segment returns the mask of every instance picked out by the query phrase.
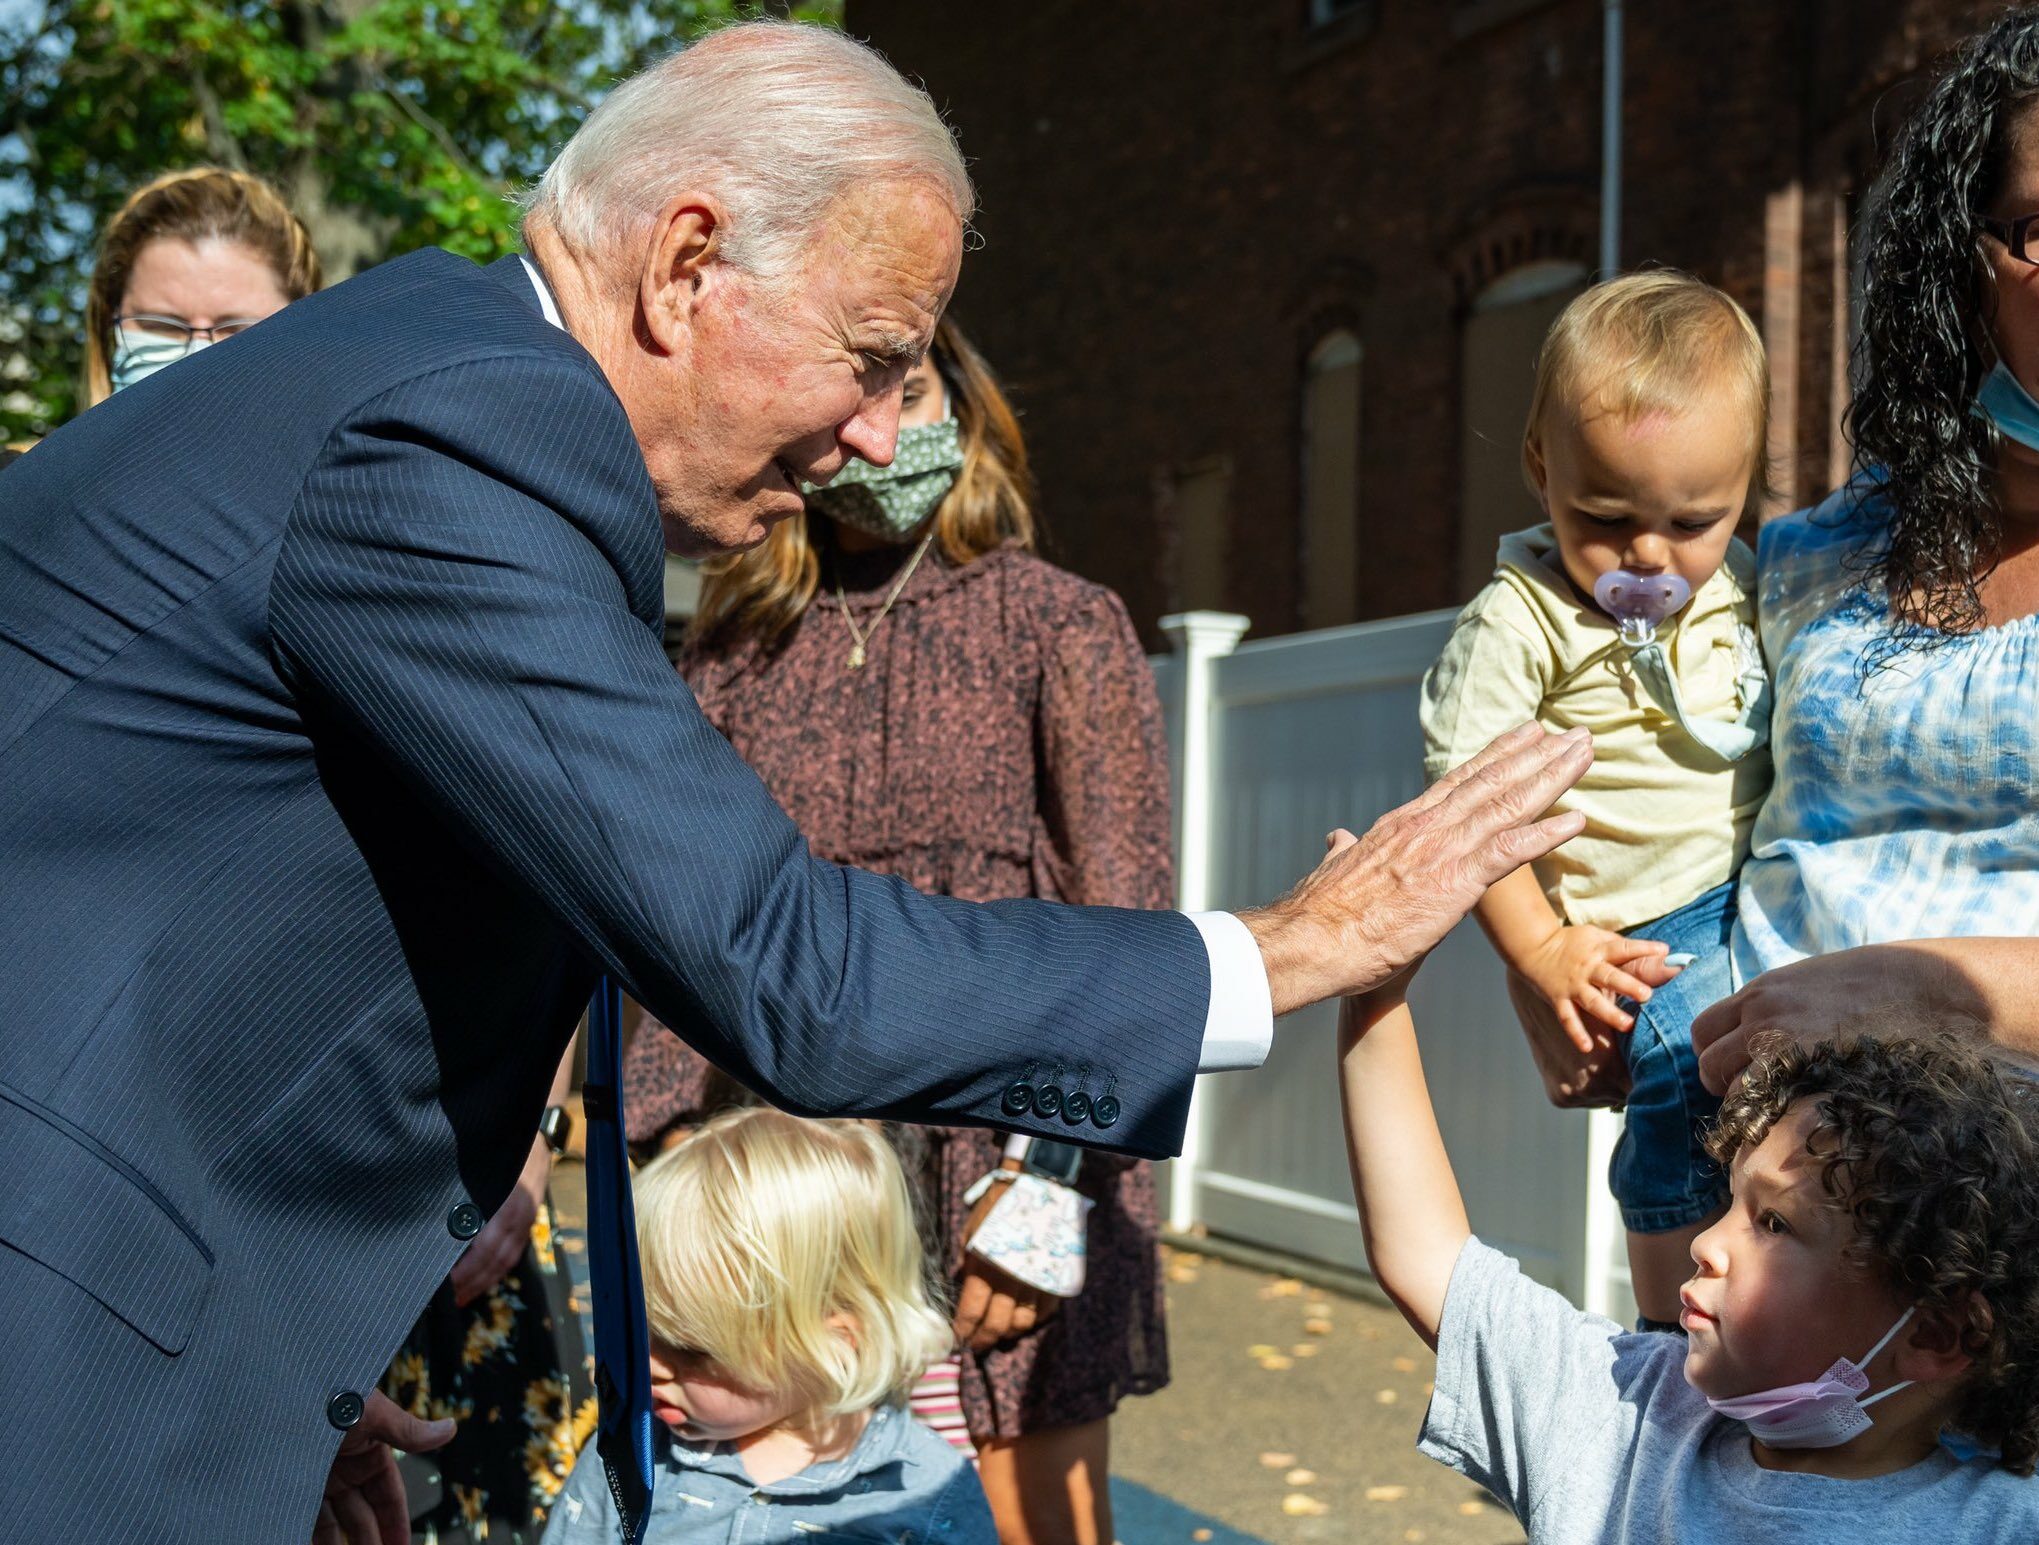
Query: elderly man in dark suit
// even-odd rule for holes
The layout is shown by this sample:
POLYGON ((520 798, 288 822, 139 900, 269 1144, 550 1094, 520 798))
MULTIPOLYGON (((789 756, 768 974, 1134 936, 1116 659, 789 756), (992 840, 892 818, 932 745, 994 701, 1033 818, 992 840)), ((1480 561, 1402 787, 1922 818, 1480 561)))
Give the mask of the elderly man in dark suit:
POLYGON ((1277 1012, 1384 980, 1429 949, 1492 881, 1572 833, 1570 819, 1537 819, 1591 756, 1584 742, 1524 730, 1321 866, 1282 901, 1243 918, 946 901, 810 859, 795 829, 700 714, 660 651, 662 546, 700 554, 751 545, 851 458, 890 459, 903 374, 921 354, 954 285, 972 198, 956 149, 926 100, 859 44, 816 30, 770 25, 728 31, 617 89, 559 158, 529 213, 530 256, 485 269, 433 252, 385 265, 114 397, 0 473, 0 1305, 10 1336, 0 1376, 0 1538, 162 1544, 403 1535, 382 1441, 432 1441, 369 1391, 417 1310, 516 1177, 564 1043, 604 971, 741 1080, 792 1109, 1004 1126, 1155 1156, 1176 1148, 1196 1072, 1258 1061, 1277 1012), (1052 1082, 1087 1099, 1035 1099, 1052 1082))

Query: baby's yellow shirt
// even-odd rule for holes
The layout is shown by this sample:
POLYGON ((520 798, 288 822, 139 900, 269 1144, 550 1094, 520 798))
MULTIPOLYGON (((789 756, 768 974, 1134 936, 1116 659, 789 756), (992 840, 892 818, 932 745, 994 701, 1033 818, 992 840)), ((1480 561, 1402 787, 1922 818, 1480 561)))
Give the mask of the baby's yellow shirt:
MULTIPOLYGON (((1750 831, 1772 775, 1767 745, 1727 765, 1656 704, 1630 667, 1612 620, 1577 592, 1563 570, 1553 529, 1546 524, 1502 539, 1494 578, 1459 615, 1442 654, 1424 678, 1421 700, 1427 778, 1434 781, 1508 729, 1533 718, 1555 733, 1583 725, 1594 736, 1594 765, 1554 809, 1585 814, 1585 830, 1534 867, 1546 896, 1565 923, 1627 930, 1665 915, 1731 878, 1747 853, 1750 831)), ((1754 554, 1736 539, 1721 567, 1659 634, 1689 717, 1728 722, 1741 713, 1744 673, 1761 665, 1754 618, 1754 554)))

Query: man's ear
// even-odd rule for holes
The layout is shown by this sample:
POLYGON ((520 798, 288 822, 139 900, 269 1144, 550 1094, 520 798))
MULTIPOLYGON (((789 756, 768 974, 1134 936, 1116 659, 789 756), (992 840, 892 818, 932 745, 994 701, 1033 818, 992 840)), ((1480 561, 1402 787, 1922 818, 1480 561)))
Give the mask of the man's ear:
POLYGON ((640 330, 647 342, 664 354, 682 352, 704 289, 719 277, 727 219, 725 207, 711 194, 685 191, 666 202, 652 224, 637 285, 640 330))
POLYGON ((1896 1372, 1899 1379, 1924 1384, 1957 1379, 1971 1369, 1975 1354, 1987 1346, 1992 1317, 1986 1301, 1978 1294, 1971 1294, 1966 1302, 1949 1309, 1921 1308, 1897 1344, 1896 1372))

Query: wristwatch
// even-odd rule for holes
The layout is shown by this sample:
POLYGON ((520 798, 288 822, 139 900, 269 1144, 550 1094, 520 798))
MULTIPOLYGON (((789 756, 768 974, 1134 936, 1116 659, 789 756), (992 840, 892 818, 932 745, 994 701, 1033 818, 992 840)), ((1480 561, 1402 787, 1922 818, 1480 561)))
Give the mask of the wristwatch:
POLYGON ((572 1127, 572 1118, 567 1109, 560 1105, 553 1105, 546 1108, 537 1129, 555 1158, 565 1154, 572 1127))

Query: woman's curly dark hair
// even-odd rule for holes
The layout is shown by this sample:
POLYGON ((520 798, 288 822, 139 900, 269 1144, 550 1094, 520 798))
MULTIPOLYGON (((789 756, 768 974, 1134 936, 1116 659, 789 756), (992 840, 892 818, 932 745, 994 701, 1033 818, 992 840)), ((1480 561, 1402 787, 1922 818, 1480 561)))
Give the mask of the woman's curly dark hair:
POLYGON ((1931 1032, 1887 1039, 1868 1037, 1804 1047, 1793 1045, 1759 1056, 1724 1103, 1708 1149, 1724 1167, 1763 1138, 1795 1103, 1812 1101, 1818 1113, 1806 1143, 1832 1204, 1851 1215, 1856 1234, 1851 1256, 1907 1302, 1949 1314, 1962 1329, 1962 1349, 1974 1358, 1953 1410, 1952 1426, 1998 1452, 2009 1470, 2028 1476, 2039 1458, 2039 1083, 2004 1068, 1973 1045, 1949 1034, 1931 1032))
POLYGON ((1864 568, 1883 587, 1893 611, 1891 633, 1870 663, 1882 663, 1907 646, 1927 647, 1944 636, 1975 631, 1984 616, 1977 588, 2000 556, 2001 514, 1991 477, 1999 443, 1994 425, 1971 411, 1982 380, 1995 361, 1989 333, 1997 298, 1978 220, 1999 194, 2016 131, 2039 92, 2039 5, 2013 8, 1963 46, 1904 128, 1871 199, 1865 234, 1862 336, 1864 372, 1847 418, 1857 468, 1881 480, 1857 479, 1857 490, 1873 488, 1889 507, 1887 539, 1863 555, 1864 568))

